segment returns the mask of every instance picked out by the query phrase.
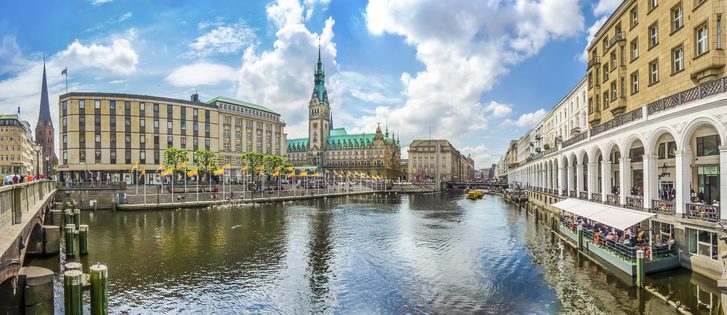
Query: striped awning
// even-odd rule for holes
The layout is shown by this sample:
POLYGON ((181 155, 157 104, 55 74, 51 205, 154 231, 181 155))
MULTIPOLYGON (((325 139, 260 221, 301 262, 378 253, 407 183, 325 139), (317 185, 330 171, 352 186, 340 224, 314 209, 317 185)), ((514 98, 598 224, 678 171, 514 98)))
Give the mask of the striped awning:
POLYGON ((655 216, 655 214, 608 205, 573 198, 569 198, 551 205, 557 208, 570 213, 596 221, 615 228, 619 230, 624 230, 640 222, 655 216))

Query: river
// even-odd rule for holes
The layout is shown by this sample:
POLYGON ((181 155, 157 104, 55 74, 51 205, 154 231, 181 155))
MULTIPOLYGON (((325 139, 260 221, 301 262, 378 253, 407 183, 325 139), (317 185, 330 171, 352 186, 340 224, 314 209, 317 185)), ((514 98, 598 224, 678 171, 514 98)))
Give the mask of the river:
MULTIPOLYGON (((194 314, 243 313, 340 313, 349 314, 402 313, 587 314, 674 314, 674 310, 663 301, 631 286, 626 278, 592 263, 556 237, 533 217, 492 195, 473 201, 465 199, 461 191, 437 194, 362 196, 254 206, 131 212, 83 212, 82 221, 90 226, 89 255, 80 259, 87 273, 89 263, 102 262, 109 267, 109 300, 111 313, 185 313, 194 314)), ((719 304, 716 283, 682 269, 648 277, 647 282, 686 304, 693 313, 718 314, 719 304)), ((59 271, 60 261, 56 258, 34 258, 29 263, 59 271)), ((56 280, 56 312, 62 312, 62 281, 56 280)))

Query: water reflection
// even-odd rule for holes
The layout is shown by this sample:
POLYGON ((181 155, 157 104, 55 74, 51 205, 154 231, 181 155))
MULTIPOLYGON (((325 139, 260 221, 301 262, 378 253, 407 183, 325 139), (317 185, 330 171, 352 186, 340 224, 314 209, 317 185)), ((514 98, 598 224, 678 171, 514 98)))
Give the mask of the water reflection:
MULTIPOLYGON (((107 262, 110 272, 110 306, 115 313, 398 313, 470 313, 517 314, 542 313, 671 314, 674 310, 661 300, 635 289, 622 279, 585 258, 553 236, 546 227, 521 211, 491 196, 475 201, 467 200, 459 193, 408 195, 384 194, 271 205, 170 211, 122 212, 85 212, 82 219, 91 226, 90 255, 83 259, 84 264, 99 261, 107 262)), ((656 275, 647 281, 689 305, 693 312, 714 313, 720 304, 712 280, 696 279, 688 271, 656 275)), ((58 267, 58 257, 31 262, 58 267)), ((58 311, 62 309, 61 281, 57 281, 58 311)))

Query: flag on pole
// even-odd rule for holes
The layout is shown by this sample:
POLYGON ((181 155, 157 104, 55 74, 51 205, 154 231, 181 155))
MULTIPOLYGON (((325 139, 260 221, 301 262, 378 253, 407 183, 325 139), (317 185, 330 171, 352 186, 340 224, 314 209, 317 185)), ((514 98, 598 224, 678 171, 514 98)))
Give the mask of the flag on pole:
POLYGON ((170 175, 173 173, 173 168, 169 168, 161 172, 161 176, 165 176, 170 175))
POLYGON ((223 175, 225 171, 225 169, 223 168, 221 168, 216 170, 212 173, 215 175, 223 175))
POLYGON ((138 169, 138 163, 133 163, 131 170, 135 170, 138 169))
POLYGON ((308 176, 308 175, 307 171, 304 170, 300 172, 299 176, 308 176))
POLYGON ((321 175, 317 172, 315 172, 310 176, 317 177, 321 175))
POLYGON ((245 165, 241 170, 243 173, 247 172, 249 169, 249 165, 245 165))
POLYGON ((223 164, 222 169, 227 169, 231 168, 231 164, 229 163, 228 163, 224 165, 223 164))
POLYGON ((161 169, 162 171, 164 167, 162 163, 160 161, 159 166, 156 171, 157 172, 161 171, 161 169))
POLYGON ((139 179, 140 179, 145 176, 145 169, 142 169, 140 175, 139 174, 139 179))
POLYGON ((294 167, 293 166, 289 166, 285 169, 287 169, 287 171, 294 171, 294 167))
POLYGON ((185 162, 178 164, 177 167, 178 170, 186 169, 187 165, 186 166, 186 162, 185 162))
POLYGON ((193 169, 189 171, 188 170, 187 175, 188 177, 197 176, 198 174, 198 169, 193 169))
POLYGON ((274 177, 278 177, 280 175, 280 171, 276 171, 271 175, 274 177))
POLYGON ((63 69, 61 73, 61 75, 63 75, 67 76, 67 67, 63 69))

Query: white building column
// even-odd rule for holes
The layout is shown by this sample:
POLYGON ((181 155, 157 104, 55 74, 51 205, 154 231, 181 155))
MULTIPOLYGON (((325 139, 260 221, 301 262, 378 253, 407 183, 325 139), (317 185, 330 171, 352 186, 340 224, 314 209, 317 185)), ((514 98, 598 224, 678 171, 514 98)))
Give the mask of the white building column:
MULTIPOLYGON (((676 214, 682 214, 686 213, 686 204, 690 199, 690 184, 691 170, 689 164, 690 157, 687 155, 691 154, 689 150, 677 150, 675 156, 676 167, 675 172, 675 182, 676 196, 675 200, 676 204, 676 214)), ((720 151, 720 160, 722 159, 720 151)))
POLYGON ((601 186, 602 202, 606 202, 607 198, 607 195, 609 195, 611 190, 611 160, 603 160, 601 163, 602 173, 601 186))
POLYGON ((720 176, 720 220, 727 220, 727 211, 721 209, 727 205, 727 146, 720 146, 720 170, 719 168, 720 176))
POLYGON ((644 186, 643 207, 646 209, 650 209, 652 204, 652 199, 656 199, 658 195, 657 178, 657 168, 656 155, 652 154, 643 154, 643 167, 644 186))
POLYGON ((566 170, 562 165, 561 160, 560 162, 559 160, 557 169, 558 173, 558 195, 561 195, 563 190, 565 190, 565 184, 566 170))
POLYGON ((592 197, 592 193, 597 193, 598 181, 597 177, 598 173, 598 162, 589 162, 588 165, 587 174, 588 184, 587 186, 588 194, 587 198, 590 200, 592 197))
POLYGON ((574 186, 573 177, 574 171, 574 167, 570 165, 568 165, 567 170, 567 188, 566 195, 568 195, 570 191, 575 189, 574 186))
POLYGON ((620 162, 620 173, 621 177, 619 187, 620 185, 620 192, 619 201, 621 205, 626 205, 626 197, 630 196, 631 184, 631 158, 622 158, 620 162))
POLYGON ((583 165, 584 164, 578 163, 576 167, 576 196, 579 197, 580 193, 584 190, 583 173, 583 165))

